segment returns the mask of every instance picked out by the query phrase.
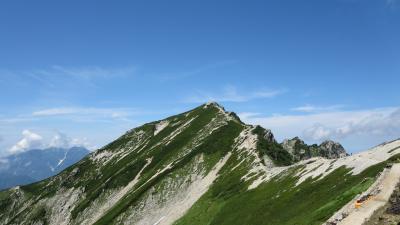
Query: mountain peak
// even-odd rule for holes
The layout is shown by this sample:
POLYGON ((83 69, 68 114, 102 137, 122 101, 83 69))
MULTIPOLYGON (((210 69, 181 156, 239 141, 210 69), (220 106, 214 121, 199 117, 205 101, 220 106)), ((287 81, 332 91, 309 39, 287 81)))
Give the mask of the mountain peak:
POLYGON ((233 120, 242 124, 244 124, 236 113, 228 111, 220 104, 214 101, 211 101, 206 103, 201 106, 202 107, 205 109, 209 108, 213 108, 217 109, 220 113, 224 114, 228 120, 233 120))
POLYGON ((203 108, 214 107, 226 112, 224 107, 218 103, 214 101, 210 101, 208 102, 202 105, 205 107, 203 108))

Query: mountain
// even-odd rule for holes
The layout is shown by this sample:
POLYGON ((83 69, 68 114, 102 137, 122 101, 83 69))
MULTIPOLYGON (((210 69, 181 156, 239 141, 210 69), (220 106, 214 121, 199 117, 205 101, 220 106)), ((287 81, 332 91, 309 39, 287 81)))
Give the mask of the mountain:
POLYGON ((32 183, 52 176, 57 174, 69 166, 77 162, 89 153, 87 149, 80 147, 73 147, 68 149, 62 148, 35 149, 1 158, 0 159, 0 190, 18 185, 22 185, 32 183))
MULTIPOLYGON (((208 103, 187 112, 158 121, 145 124, 129 131, 111 143, 96 151, 57 175, 42 181, 29 185, 17 187, 0 192, 0 224, 105 224, 131 224, 160 225, 164 224, 217 225, 294 225, 324 224, 327 220, 331 224, 354 218, 353 207, 355 199, 379 189, 381 194, 392 192, 392 182, 399 180, 400 141, 389 142, 358 154, 346 156, 338 144, 330 142, 312 147, 306 146, 287 148, 294 145, 276 142, 271 131, 258 126, 244 124, 235 114, 225 111, 223 107, 215 103, 208 103)), ((368 206, 375 207, 372 200, 368 206)), ((385 200, 385 195, 379 199, 385 200)))

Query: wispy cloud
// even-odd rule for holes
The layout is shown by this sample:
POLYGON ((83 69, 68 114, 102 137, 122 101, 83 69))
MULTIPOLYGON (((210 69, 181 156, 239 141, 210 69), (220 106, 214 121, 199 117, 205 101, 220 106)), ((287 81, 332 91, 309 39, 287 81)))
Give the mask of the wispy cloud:
POLYGON ((0 84, 26 85, 25 86, 33 84, 49 88, 58 88, 76 86, 95 86, 96 82, 102 79, 120 78, 135 75, 136 68, 132 66, 114 68, 110 68, 95 66, 73 67, 68 67, 56 65, 45 68, 26 70, 9 71, 1 69, 0 74, 3 77, 0 80, 0 84))
POLYGON ((238 91, 236 87, 230 85, 225 87, 221 93, 208 93, 199 90, 197 94, 184 99, 184 102, 193 103, 202 103, 210 101, 225 102, 245 102, 257 99, 272 98, 284 93, 286 91, 285 89, 269 90, 260 90, 243 93, 238 91))
POLYGON ((308 105, 298 106, 300 107, 295 107, 290 110, 294 111, 305 112, 309 113, 314 112, 323 112, 332 111, 336 111, 343 108, 345 106, 343 105, 338 105, 322 106, 318 106, 307 104, 308 105))
POLYGON ((106 78, 121 77, 135 74, 136 68, 132 66, 117 68, 108 68, 96 66, 74 67, 67 67, 55 65, 48 68, 28 71, 23 72, 26 74, 32 75, 36 75, 36 77, 45 77, 64 76, 68 76, 78 78, 88 79, 99 78, 106 78))
POLYGON ((37 120, 38 119, 31 116, 21 115, 16 115, 18 116, 10 117, 3 117, 5 116, 0 117, 0 123, 6 124, 20 123, 29 122, 37 120))
POLYGON ((51 108, 43 109, 36 111, 32 112, 32 117, 53 117, 72 116, 75 118, 90 118, 94 120, 97 118, 105 119, 122 120, 130 120, 129 118, 136 115, 143 114, 144 112, 134 108, 104 108, 82 107, 60 107, 56 108, 51 108))
POLYGON ((108 78, 121 77, 125 76, 132 75, 135 73, 136 69, 135 67, 131 66, 119 68, 107 68, 95 66, 83 67, 65 67, 56 65, 52 67, 50 71, 45 71, 44 74, 48 74, 54 72, 59 73, 57 74, 67 75, 79 78, 89 79, 96 78, 108 78))
POLYGON ((33 112, 32 115, 35 116, 48 116, 65 115, 72 114, 76 113, 80 111, 78 108, 51 108, 49 109, 45 109, 33 112))
POLYGON ((54 87, 65 86, 77 85, 77 84, 85 86, 96 86, 96 82, 102 79, 120 78, 134 75, 136 69, 133 67, 111 68, 105 68, 96 66, 78 67, 65 67, 56 65, 49 68, 37 70, 28 71, 24 73, 37 81, 43 85, 54 88, 54 87))
POLYGON ((156 114, 154 111, 146 111, 135 108, 107 108, 85 107, 56 107, 54 108, 45 108, 38 110, 34 111, 29 114, 24 114, 7 117, 3 116, 0 117, 0 123, 6 124, 27 123, 37 121, 45 121, 50 118, 65 119, 77 122, 112 122, 119 121, 134 122, 134 116, 156 114))

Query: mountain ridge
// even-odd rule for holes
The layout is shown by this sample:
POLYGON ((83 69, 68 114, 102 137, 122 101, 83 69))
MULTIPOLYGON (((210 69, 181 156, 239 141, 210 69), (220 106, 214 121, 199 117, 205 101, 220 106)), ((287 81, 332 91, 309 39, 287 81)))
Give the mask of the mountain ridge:
POLYGON ((246 125, 233 113, 226 112, 223 107, 215 103, 207 103, 189 111, 157 121, 148 123, 130 130, 114 141, 86 157, 82 160, 53 177, 37 183, 0 192, 0 224, 157 224, 230 224, 322 224, 342 207, 373 184, 387 163, 396 162, 400 157, 400 140, 373 149, 364 154, 340 157, 334 159, 315 157, 296 161, 288 151, 273 138, 272 132, 259 126, 246 125))

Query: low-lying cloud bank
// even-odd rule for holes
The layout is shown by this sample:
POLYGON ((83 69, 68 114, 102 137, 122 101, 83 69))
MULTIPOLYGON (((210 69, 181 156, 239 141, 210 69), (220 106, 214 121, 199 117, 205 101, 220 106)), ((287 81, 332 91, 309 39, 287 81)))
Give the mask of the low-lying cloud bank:
POLYGON ((303 134, 306 138, 314 140, 319 140, 330 137, 337 138, 342 138, 357 134, 358 135, 366 134, 377 135, 385 135, 389 136, 396 135, 400 135, 400 109, 393 110, 365 113, 356 118, 338 126, 326 126, 322 124, 317 124, 307 129, 305 129, 303 134))
POLYGON ((26 151, 32 149, 38 149, 54 147, 57 148, 70 148, 76 146, 81 146, 89 149, 91 148, 89 144, 86 139, 70 138, 66 134, 59 132, 55 133, 53 137, 46 143, 46 142, 42 136, 29 130, 24 130, 22 133, 22 138, 13 146, 8 150, 8 154, 14 154, 26 151))
POLYGON ((400 108, 396 107, 384 108, 366 110, 322 112, 299 115, 283 115, 263 116, 259 114, 246 112, 238 115, 247 123, 254 124, 259 124, 267 128, 272 129, 278 139, 281 139, 295 136, 299 136, 309 142, 317 142, 327 139, 331 139, 341 141, 348 142, 350 146, 362 142, 367 146, 372 147, 371 144, 375 144, 397 138, 400 138, 400 108))

